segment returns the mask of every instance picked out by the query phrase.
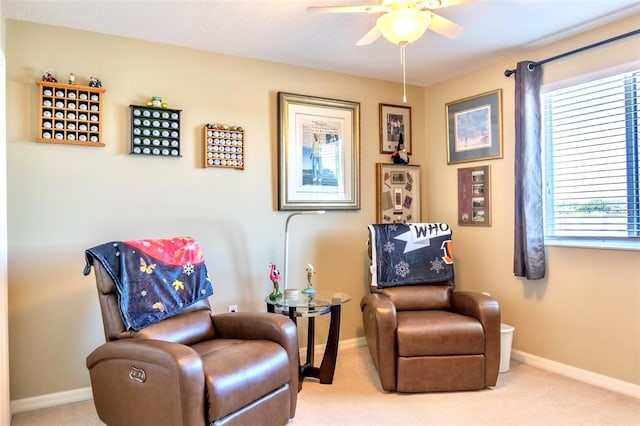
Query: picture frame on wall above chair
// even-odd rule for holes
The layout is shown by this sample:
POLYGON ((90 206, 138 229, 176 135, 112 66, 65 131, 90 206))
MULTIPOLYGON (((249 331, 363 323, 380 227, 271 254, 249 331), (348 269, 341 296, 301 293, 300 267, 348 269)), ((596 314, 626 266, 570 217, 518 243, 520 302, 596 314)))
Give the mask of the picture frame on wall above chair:
POLYGON ((502 127, 502 88, 493 91, 452 102, 446 104, 447 164, 451 164, 482 160, 503 158, 502 127))
POLYGON ((420 186, 421 182, 420 173, 420 166, 416 165, 408 165, 376 163, 376 223, 398 223, 421 222, 421 196, 420 186))
POLYGON ((402 134, 404 147, 408 155, 412 154, 411 110, 411 107, 405 106, 392 105, 379 103, 379 122, 380 154, 391 153, 399 150, 400 135, 402 134))
POLYGON ((458 224, 468 226, 491 226, 491 214, 490 167, 486 166, 462 168, 458 168, 458 224))

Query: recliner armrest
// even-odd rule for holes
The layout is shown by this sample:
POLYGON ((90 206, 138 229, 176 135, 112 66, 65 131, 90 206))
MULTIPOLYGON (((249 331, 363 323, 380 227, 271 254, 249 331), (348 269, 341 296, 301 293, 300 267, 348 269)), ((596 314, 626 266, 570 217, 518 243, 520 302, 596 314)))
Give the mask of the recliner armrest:
POLYGON ((499 327, 500 315, 499 303, 494 299, 484 294, 480 293, 465 291, 457 291, 452 294, 452 309, 454 312, 473 317, 484 323, 492 319, 497 315, 499 327))
POLYGON ((86 359, 86 365, 90 373, 95 406, 101 420, 108 424, 126 424, 147 425, 168 424, 201 425, 205 408, 204 391, 204 374, 201 359, 195 351, 187 346, 177 343, 146 339, 127 339, 105 343, 94 350, 86 359))
POLYGON ((496 386, 500 360, 501 317, 499 304, 496 300, 484 294, 465 291, 461 291, 452 293, 452 310, 458 313, 476 318, 482 324, 485 334, 485 349, 486 365, 485 376, 486 386, 496 386))
POLYGON ((296 411, 300 363, 297 327, 289 317, 280 314, 263 312, 236 312, 217 314, 211 317, 215 329, 216 337, 228 339, 253 339, 270 340, 279 344, 285 349, 288 355, 290 366, 290 380, 289 385, 291 392, 291 401, 290 418, 294 416, 296 411))
POLYGON ((295 346, 293 351, 298 352, 297 327, 287 316, 279 314, 262 312, 236 312, 212 315, 212 319, 214 326, 217 338, 234 339, 256 339, 271 340, 280 344, 286 349, 291 345, 295 346))
POLYGON ((365 337, 371 354, 375 364, 378 369, 382 386, 384 390, 391 391, 396 389, 396 350, 395 339, 397 323, 396 307, 390 298, 383 294, 377 293, 369 293, 363 297, 360 304, 363 315, 365 337))

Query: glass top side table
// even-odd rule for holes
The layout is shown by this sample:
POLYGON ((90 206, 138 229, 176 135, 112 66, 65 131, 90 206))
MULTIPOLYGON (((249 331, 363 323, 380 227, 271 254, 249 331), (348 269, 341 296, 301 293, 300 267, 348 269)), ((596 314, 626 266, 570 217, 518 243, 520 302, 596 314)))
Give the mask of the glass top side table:
POLYGON ((308 317, 308 323, 306 357, 306 362, 300 366, 299 377, 299 391, 305 377, 311 377, 318 378, 322 384, 332 384, 337 357, 341 310, 341 305, 351 300, 351 296, 345 293, 337 292, 316 291, 312 296, 299 292, 295 295, 287 294, 273 301, 267 296, 265 300, 268 312, 285 314, 297 324, 297 317, 308 317), (327 342, 320 368, 314 366, 315 324, 315 317, 331 313, 327 342))

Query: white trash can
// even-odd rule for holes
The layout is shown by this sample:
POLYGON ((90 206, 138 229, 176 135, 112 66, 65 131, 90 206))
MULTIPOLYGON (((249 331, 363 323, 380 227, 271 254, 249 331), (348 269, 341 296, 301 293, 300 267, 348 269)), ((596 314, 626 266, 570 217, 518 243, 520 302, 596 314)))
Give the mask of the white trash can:
POLYGON ((501 349, 500 360, 499 373, 509 372, 510 367, 510 363, 511 351, 513 335, 515 328, 509 325, 505 324, 501 324, 501 349))

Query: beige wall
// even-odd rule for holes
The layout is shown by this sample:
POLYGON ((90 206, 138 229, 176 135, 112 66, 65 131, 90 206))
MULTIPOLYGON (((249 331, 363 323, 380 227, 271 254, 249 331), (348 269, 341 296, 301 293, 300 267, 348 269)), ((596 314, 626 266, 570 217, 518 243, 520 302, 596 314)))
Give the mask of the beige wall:
MULTIPOLYGON (((401 85, 145 42, 8 20, 7 31, 9 122, 9 283, 12 400, 88 386, 84 357, 104 340, 93 277, 82 276, 84 249, 106 241, 191 234, 201 243, 214 283, 213 309, 221 313, 230 303, 239 305, 240 310, 266 310, 263 301, 270 289, 268 263, 274 261, 283 268, 284 226, 288 212, 277 212, 277 91, 281 91, 361 102, 361 210, 296 217, 290 224, 290 286, 305 279, 304 264, 312 262, 318 271, 314 283, 319 290, 339 290, 352 294, 353 300, 344 306, 341 338, 350 339, 361 335, 359 301, 365 290, 366 224, 375 221, 375 163, 389 160, 378 153, 378 103, 401 103, 401 85), (63 82, 71 71, 79 77, 99 76, 105 85, 104 124, 105 148, 36 144, 37 80, 51 66, 63 82), (154 158, 128 155, 129 104, 142 104, 152 95, 161 95, 170 107, 182 109, 182 158, 154 158), (202 125, 212 122, 225 122, 246 128, 246 170, 203 169, 202 125)), ((417 141, 425 140, 423 88, 409 88, 408 98, 414 114, 413 135, 417 141)), ((317 320, 318 333, 326 333, 328 317, 317 320)), ((426 157, 424 144, 416 144, 416 157, 426 157)))
MULTIPOLYGON (((13 21, 7 21, 8 158, 9 224, 9 291, 12 400, 89 386, 83 358, 104 340, 92 276, 82 277, 83 249, 104 241, 191 234, 200 241, 215 283, 214 308, 219 313, 229 304, 238 304, 241 310, 264 310, 262 300, 268 292, 267 266, 270 261, 282 264, 284 222, 288 213, 277 211, 277 129, 276 93, 282 91, 361 102, 361 210, 295 218, 291 223, 290 282, 303 275, 304 264, 311 260, 317 267, 316 288, 349 292, 354 299, 343 307, 342 340, 362 336, 359 301, 366 289, 365 225, 375 220, 375 163, 389 160, 378 152, 378 103, 400 104, 401 86, 396 84, 101 35, 13 21), (51 66, 63 81, 70 71, 80 76, 98 75, 105 83, 105 149, 35 144, 37 96, 35 81, 51 66), (128 155, 128 104, 140 104, 153 95, 162 95, 171 107, 183 109, 183 158, 148 158, 128 155), (201 126, 210 121, 241 125, 247 130, 247 170, 202 169, 201 126)), ((640 287, 638 281, 639 253, 631 252, 548 248, 548 280, 528 282, 512 276, 513 172, 513 81, 501 75, 516 59, 425 89, 409 87, 414 139, 412 162, 423 166, 423 220, 456 222, 456 166, 446 166, 444 103, 497 88, 503 88, 504 126, 504 159, 470 164, 490 164, 492 175, 493 226, 489 228, 455 227, 458 286, 490 292, 502 303, 504 321, 515 326, 514 348, 639 385, 640 287)), ((633 25, 626 21, 557 46, 559 51, 584 45, 633 25)), ((550 48, 532 53, 531 59, 541 59, 557 52, 550 48)), ((324 317, 318 323, 319 340, 327 330, 324 317)))
MULTIPOLYGON (((513 349, 640 385, 640 252, 553 247, 547 247, 547 278, 535 282, 513 277, 514 166, 514 80, 503 76, 504 69, 513 69, 518 60, 540 60, 633 30, 637 27, 637 16, 575 38, 569 39, 527 54, 427 88, 425 94, 427 149, 431 159, 427 168, 428 195, 427 202, 429 219, 457 222, 457 168, 490 164, 493 225, 489 228, 455 227, 456 281, 460 288, 490 292, 501 304, 503 321, 515 327, 513 349), (503 90, 503 125, 504 159, 447 166, 444 104, 499 88, 503 90)), ((544 68, 545 82, 557 81, 576 74, 640 59, 640 39, 635 37, 548 64, 544 68)))

